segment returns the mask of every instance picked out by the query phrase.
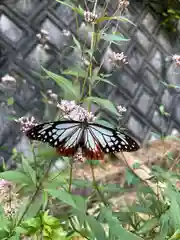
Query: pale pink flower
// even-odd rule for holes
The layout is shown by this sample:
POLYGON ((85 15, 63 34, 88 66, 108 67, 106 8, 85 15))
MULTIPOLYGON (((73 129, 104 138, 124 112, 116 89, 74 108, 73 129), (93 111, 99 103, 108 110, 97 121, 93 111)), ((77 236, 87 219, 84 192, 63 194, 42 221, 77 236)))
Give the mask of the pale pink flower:
POLYGON ((127 57, 128 56, 125 56, 123 52, 119 53, 113 52, 111 56, 109 58, 109 62, 113 64, 113 66, 119 67, 120 66, 123 64, 128 64, 127 57))
POLYGON ((62 100, 60 104, 58 102, 57 107, 62 111, 63 117, 64 118, 70 120, 81 121, 85 121, 83 120, 87 119, 87 121, 92 122, 90 121, 95 121, 96 118, 92 112, 89 112, 85 109, 79 105, 76 105, 75 101, 72 101, 62 100))
POLYGON ((127 111, 127 110, 124 106, 120 105, 118 106, 117 107, 119 113, 123 113, 127 111))
POLYGON ((84 14, 84 20, 89 23, 91 23, 96 21, 98 17, 97 14, 94 13, 89 11, 85 11, 84 14))
POLYGON ((27 117, 25 116, 26 117, 22 117, 20 118, 15 120, 15 122, 20 123, 21 127, 21 130, 24 132, 28 131, 28 130, 37 125, 38 125, 38 123, 34 117, 32 116, 27 117))
POLYGON ((172 56, 173 61, 175 61, 176 65, 179 66, 180 66, 180 55, 175 54, 175 55, 172 56))
POLYGON ((49 34, 46 30, 42 29, 39 31, 41 32, 36 35, 39 40, 41 46, 48 48, 47 47, 48 45, 47 44, 50 40, 49 34))
POLYGON ((129 6, 129 1, 127 0, 119 0, 119 8, 124 10, 125 9, 129 6))
POLYGON ((7 74, 1 78, 1 82, 4 83, 16 83, 16 79, 8 74, 7 74))

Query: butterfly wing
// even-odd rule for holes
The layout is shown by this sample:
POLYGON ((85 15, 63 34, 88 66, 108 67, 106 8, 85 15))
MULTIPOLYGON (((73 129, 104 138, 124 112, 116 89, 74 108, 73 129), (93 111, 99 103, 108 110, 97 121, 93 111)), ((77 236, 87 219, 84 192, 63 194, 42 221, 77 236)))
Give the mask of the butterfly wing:
POLYGON ((103 126, 99 124, 93 123, 92 123, 88 125, 87 135, 86 140, 87 138, 89 139, 85 142, 86 146, 86 152, 88 151, 92 152, 93 150, 96 152, 96 156, 98 153, 101 157, 104 153, 112 153, 123 151, 129 152, 133 151, 137 151, 139 148, 139 146, 136 141, 132 139, 132 138, 125 134, 108 127, 103 126))
POLYGON ((80 142, 82 135, 83 131, 80 122, 72 121, 59 121, 55 122, 51 122, 38 125, 27 131, 26 134, 30 139, 35 140, 46 142, 53 147, 55 147, 60 155, 67 156, 73 156, 77 150, 79 142, 80 142))
POLYGON ((84 137, 83 153, 86 158, 90 160, 102 160, 104 158, 104 154, 101 147, 100 143, 97 138, 93 133, 89 127, 86 130, 85 128, 83 139, 84 137))

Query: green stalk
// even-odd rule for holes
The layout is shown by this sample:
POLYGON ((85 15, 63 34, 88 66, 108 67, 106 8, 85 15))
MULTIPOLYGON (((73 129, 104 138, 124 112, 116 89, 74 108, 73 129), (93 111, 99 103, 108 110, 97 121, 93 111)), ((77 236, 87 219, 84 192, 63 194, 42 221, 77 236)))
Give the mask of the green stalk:
POLYGON ((69 180, 68 192, 71 192, 72 180, 73 166, 73 160, 71 157, 70 162, 70 167, 69 180))
POLYGON ((93 186, 97 192, 101 200, 105 206, 108 206, 109 204, 106 200, 104 196, 101 192, 96 181, 94 173, 94 168, 92 163, 90 163, 91 170, 93 181, 93 186))

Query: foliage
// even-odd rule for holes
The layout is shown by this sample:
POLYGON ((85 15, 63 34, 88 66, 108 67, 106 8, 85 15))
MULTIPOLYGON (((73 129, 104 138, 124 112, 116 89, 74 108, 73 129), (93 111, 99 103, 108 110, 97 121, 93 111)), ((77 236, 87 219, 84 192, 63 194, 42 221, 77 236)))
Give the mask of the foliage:
MULTIPOLYGON (((0 211, 0 239, 4 240, 27 239, 26 237, 30 237, 30 239, 73 240, 81 239, 98 240, 116 240, 120 239, 135 240, 151 240, 178 239, 180 234, 180 194, 175 185, 175 181, 180 178, 178 173, 172 173, 169 171, 156 167, 152 171, 152 181, 158 186, 159 190, 158 194, 154 192, 152 188, 148 186, 137 177, 132 170, 126 168, 125 177, 126 185, 135 187, 137 195, 136 200, 133 204, 115 211, 112 203, 109 202, 109 197, 115 194, 123 193, 127 192, 127 188, 118 186, 114 184, 109 184, 97 183, 93 173, 95 165, 90 161, 90 165, 92 172, 92 181, 73 179, 72 174, 73 168, 71 159, 64 157, 60 158, 47 147, 42 144, 35 147, 32 143, 32 154, 28 157, 18 152, 14 149, 12 157, 18 166, 16 170, 8 170, 4 163, 0 178, 8 181, 4 187, 8 186, 7 191, 0 192, 0 201, 2 204, 0 211), (91 195, 77 194, 73 192, 73 187, 91 189, 91 195), (53 165, 57 162, 57 158, 62 162, 71 166, 51 171, 53 165), (89 208, 92 202, 95 193, 96 199, 96 208, 92 213, 89 208), (18 195, 12 198, 13 191, 17 191, 18 195), (19 203, 14 207, 15 201, 19 203), (15 185, 15 190, 11 187, 15 185)), ((123 17, 110 16, 112 17, 102 16, 96 19, 91 25, 92 32, 90 49, 82 44, 73 36, 74 48, 80 52, 82 56, 82 61, 69 68, 62 71, 62 75, 58 75, 47 70, 43 69, 49 78, 53 79, 59 88, 64 93, 60 97, 69 100, 74 100, 80 104, 87 104, 90 112, 92 103, 96 104, 102 109, 108 112, 118 120, 120 116, 114 103, 109 100, 93 96, 93 88, 98 84, 102 82, 115 86, 108 79, 110 74, 102 74, 101 67, 97 67, 96 52, 101 41, 106 41, 109 45, 114 44, 118 44, 128 40, 120 34, 111 34, 106 32, 107 27, 102 27, 101 23, 113 20, 130 22, 123 17), (86 57, 88 64, 82 62, 86 57)), ((57 1, 73 10, 75 14, 83 16, 84 10, 81 6, 75 6, 68 1, 57 1)), ((163 116, 169 116, 162 105, 158 108, 163 116)), ((44 93, 43 96, 48 109, 49 104, 44 93)), ((137 162, 132 168, 137 169, 141 166, 137 162)), ((13 104, 13 99, 9 98, 8 103, 9 105, 13 104)), ((169 160, 173 160, 173 156, 169 154, 169 160)), ((97 119, 105 124, 110 123, 97 119)), ((55 119, 59 119, 58 112, 55 119)))
POLYGON ((177 27, 180 17, 180 2, 177 0, 166 0, 162 1, 156 0, 151 1, 147 0, 148 1, 144 1, 144 3, 148 4, 156 13, 160 15, 161 20, 161 24, 167 32, 176 33, 177 31, 177 27))

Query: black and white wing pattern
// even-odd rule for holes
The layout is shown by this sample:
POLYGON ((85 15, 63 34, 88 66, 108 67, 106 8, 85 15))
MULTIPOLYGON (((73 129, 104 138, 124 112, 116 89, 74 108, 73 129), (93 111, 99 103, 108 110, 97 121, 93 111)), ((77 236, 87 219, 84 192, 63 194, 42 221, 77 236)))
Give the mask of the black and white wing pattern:
POLYGON ((129 152, 136 151, 140 148, 136 141, 132 139, 132 138, 125 134, 108 127, 103 126, 99 124, 93 123, 88 123, 88 128, 84 134, 85 135, 84 139, 85 143, 85 149, 84 151, 89 155, 94 155, 99 158, 95 159, 100 159, 103 155, 103 153, 112 153, 124 151, 129 152))
POLYGON ((59 121, 55 122, 51 122, 38 125, 27 131, 26 134, 29 139, 34 140, 50 143, 48 144, 55 148, 60 155, 67 156, 73 156, 76 152, 80 141, 82 136, 82 129, 81 124, 80 122, 72 121, 59 121))
POLYGON ((125 134, 108 127, 99 124, 93 123, 73 121, 58 121, 56 122, 51 122, 38 125, 27 131, 26 134, 30 139, 35 140, 41 141, 49 143, 53 147, 55 147, 57 151, 60 155, 67 156, 73 156, 77 151, 79 147, 82 148, 82 153, 86 159, 103 159, 104 154, 108 153, 124 151, 128 152, 135 151, 139 149, 139 145, 132 138, 125 134))

